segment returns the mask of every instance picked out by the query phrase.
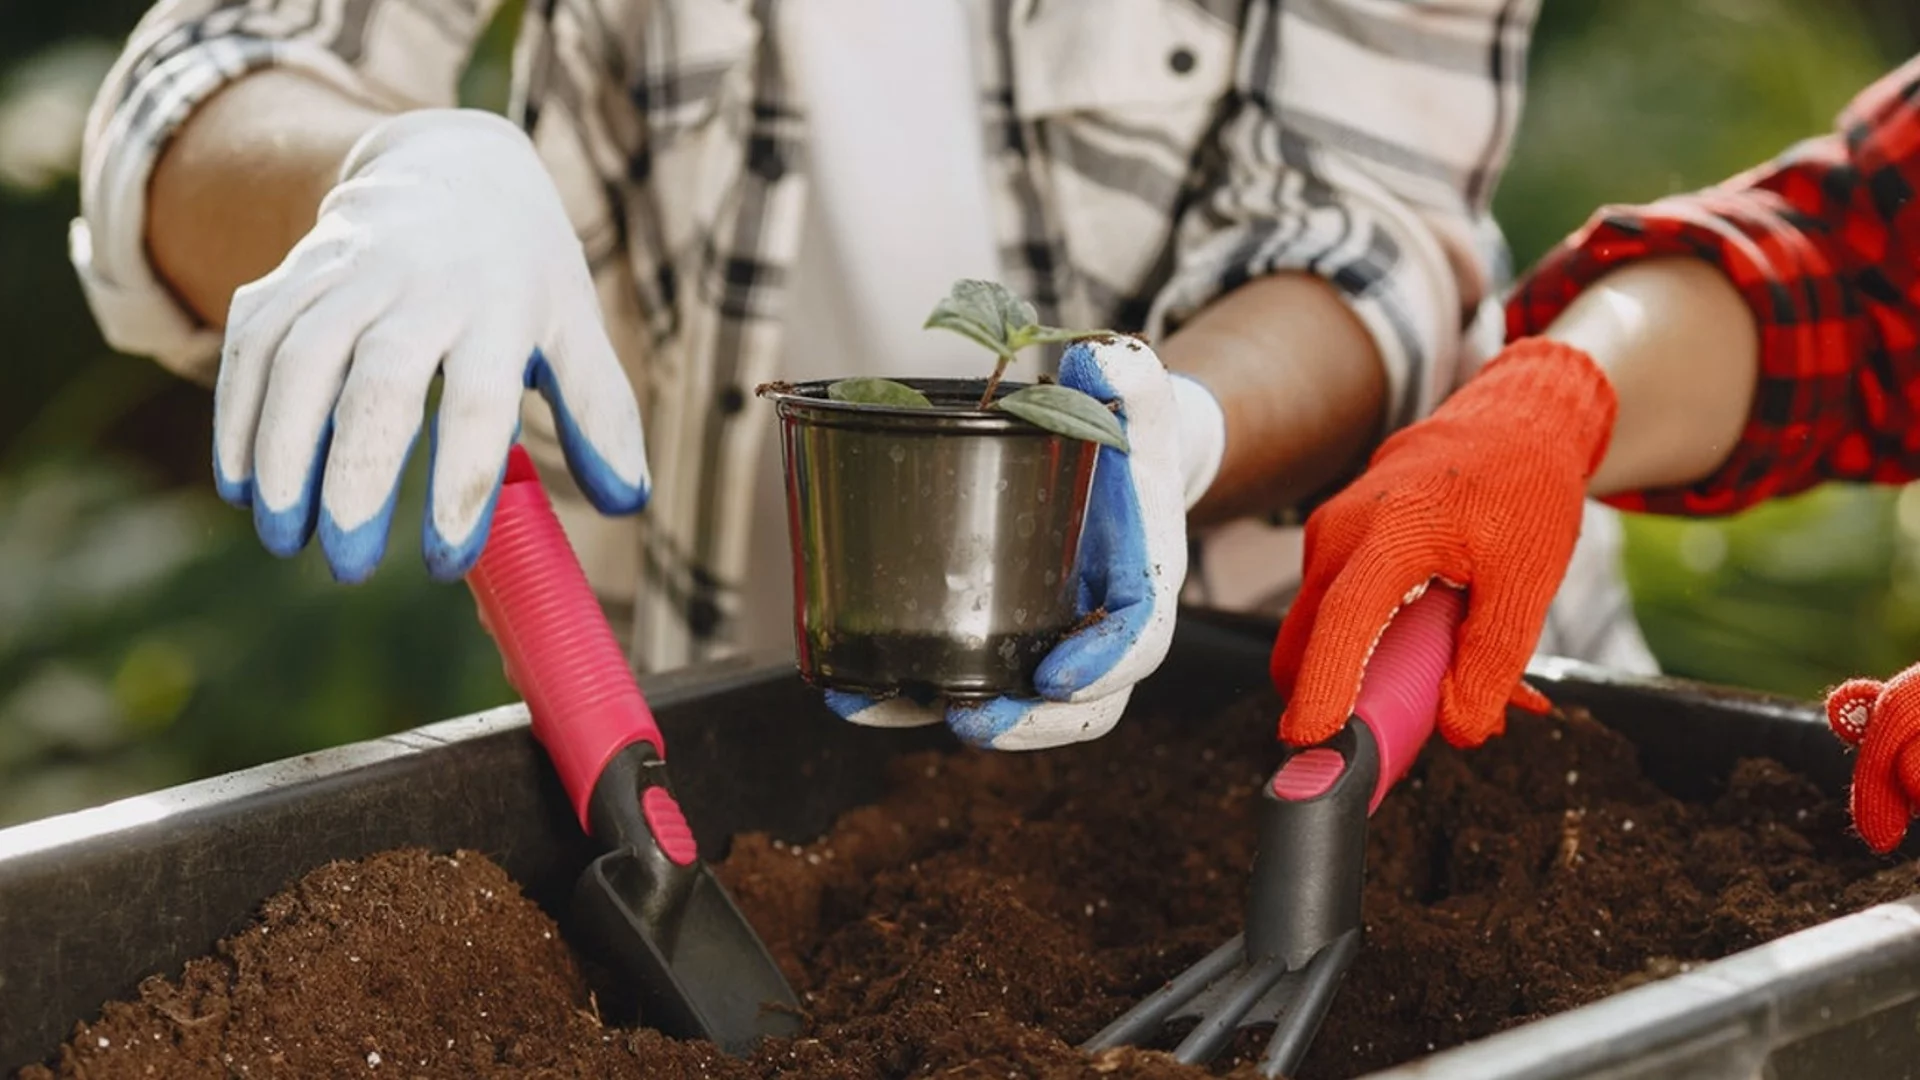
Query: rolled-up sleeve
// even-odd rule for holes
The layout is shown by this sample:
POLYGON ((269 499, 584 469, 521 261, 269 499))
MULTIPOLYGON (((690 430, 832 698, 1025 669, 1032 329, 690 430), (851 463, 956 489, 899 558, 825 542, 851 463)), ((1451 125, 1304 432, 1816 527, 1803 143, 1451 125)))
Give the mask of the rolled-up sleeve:
POLYGON ((1920 61, 1915 58, 1862 92, 1843 112, 1833 133, 1796 144, 1771 161, 1708 189, 1639 206, 1606 206, 1533 268, 1507 304, 1508 336, 1542 333, 1584 288, 1618 268, 1653 256, 1691 256, 1713 265, 1735 286, 1752 313, 1758 333, 1758 381, 1741 439, 1715 473, 1691 485, 1627 493, 1606 500, 1620 508, 1690 515, 1726 514, 1827 481, 1904 482, 1920 477, 1920 199, 1920 61))
POLYGON ((1506 252, 1489 207, 1519 119, 1526 60, 1538 0, 1457 0, 1384 4, 1365 0, 1256 0, 1247 7, 1230 108, 1220 130, 1218 179, 1193 202, 1178 225, 1176 269, 1149 317, 1152 333, 1169 331, 1218 297, 1259 276, 1288 271, 1314 273, 1335 286, 1372 337, 1385 364, 1389 387, 1388 430, 1427 415, 1452 387, 1466 330, 1495 285, 1506 252))
POLYGON ((124 352, 152 357, 170 369, 197 381, 212 382, 221 336, 197 320, 158 277, 149 259, 145 241, 148 186, 155 164, 170 140, 197 107, 242 75, 267 67, 296 70, 364 100, 397 109, 454 105, 459 78, 499 0, 286 0, 238 4, 216 0, 161 0, 139 23, 97 94, 85 128, 81 166, 80 215, 70 227, 70 255, 106 342, 124 352))

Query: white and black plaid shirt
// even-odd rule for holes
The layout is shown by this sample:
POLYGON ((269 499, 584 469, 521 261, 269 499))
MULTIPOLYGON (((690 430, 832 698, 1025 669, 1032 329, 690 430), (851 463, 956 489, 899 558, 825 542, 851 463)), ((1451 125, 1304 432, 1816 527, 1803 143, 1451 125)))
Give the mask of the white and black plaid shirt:
MULTIPOLYGON (((1046 322, 1165 332, 1222 293, 1273 270, 1313 271, 1340 288, 1386 358, 1394 428, 1426 414, 1454 384, 1469 321, 1504 276, 1504 249, 1488 207, 1519 118, 1535 0, 967 0, 1003 282, 1035 302, 1046 322)), ((515 107, 537 117, 536 136, 592 262, 611 332, 641 398, 656 486, 654 502, 639 519, 600 519, 565 480, 545 410, 528 408, 525 440, 545 465, 568 530, 610 608, 632 602, 636 658, 645 669, 673 666, 725 649, 748 548, 752 478, 769 425, 752 387, 778 374, 784 298, 804 216, 806 115, 785 71, 771 0, 558 0, 531 0, 515 58, 515 107)), ((206 382, 218 361, 218 334, 197 326, 153 276, 142 242, 146 183, 159 150, 196 105, 237 76, 269 65, 291 68, 394 108, 454 105, 458 79, 500 0, 162 0, 140 24, 102 90, 87 131, 74 257, 109 341, 206 382)))

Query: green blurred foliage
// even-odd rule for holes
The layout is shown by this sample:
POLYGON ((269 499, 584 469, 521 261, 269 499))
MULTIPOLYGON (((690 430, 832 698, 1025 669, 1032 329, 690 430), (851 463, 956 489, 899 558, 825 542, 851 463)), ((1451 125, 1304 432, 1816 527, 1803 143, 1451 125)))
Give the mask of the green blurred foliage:
MULTIPOLYGON (((0 329, 13 358, 0 402, 0 824, 429 722, 512 698, 463 589, 428 582, 417 553, 422 462, 410 468, 388 564, 366 586, 335 586, 314 552, 280 562, 258 548, 248 516, 211 497, 208 394, 102 344, 65 260, 80 112, 147 0, 76 0, 14 7, 0 36, 0 329)), ((1920 19, 1906 0, 1549 0, 1544 9, 1517 156, 1496 205, 1523 266, 1604 202, 1639 200, 1717 180, 1825 127, 1846 98, 1920 41, 1920 19)), ((1644 626, 1663 663, 1678 673, 1806 695, 1849 673, 1887 673, 1920 655, 1920 493, 1827 490, 1718 523, 1632 519, 1628 570, 1644 626)), ((501 109, 519 3, 509 0, 462 85, 468 103, 501 109)))
MULTIPOLYGON (((79 114, 145 3, 39 5, 26 25, 11 21, 0 41, 0 328, 14 358, 0 403, 0 825, 414 726, 509 701, 513 698, 464 588, 430 582, 418 553, 426 469, 422 453, 409 466, 388 559, 369 584, 349 588, 334 584, 316 550, 282 562, 260 548, 248 514, 219 502, 211 492, 209 396, 145 360, 118 355, 101 342, 66 258, 66 229, 78 203, 72 167, 79 114), (39 33, 38 49, 21 46, 22 33, 39 33)), ((498 109, 507 103, 508 59, 519 4, 510 1, 462 84, 467 103, 498 109)))
POLYGON ((1830 130, 1834 116, 1852 95, 1905 56, 1905 42, 1875 41, 1876 24, 1859 6, 1801 0, 1547 0, 1534 48, 1527 99, 1513 162, 1497 195, 1496 210, 1521 268, 1529 264, 1606 202, 1640 202, 1710 184, 1760 162, 1799 139, 1830 130))
POLYGON ((1630 520, 1629 582, 1650 645, 1670 672, 1805 697, 1853 674, 1888 675, 1920 659, 1920 486, 1894 490, 1833 485, 1722 521, 1643 517, 1630 520))
MULTIPOLYGON (((92 461, 56 458, 0 479, 0 777, 0 819, 22 818, 389 732, 510 700, 495 656, 475 622, 465 590, 432 584, 404 545, 367 587, 341 588, 312 554, 282 563, 261 552, 248 516, 210 498, 200 487, 158 489, 130 470, 92 461)), ((401 510, 402 521, 420 521, 424 463, 415 461, 401 510)))

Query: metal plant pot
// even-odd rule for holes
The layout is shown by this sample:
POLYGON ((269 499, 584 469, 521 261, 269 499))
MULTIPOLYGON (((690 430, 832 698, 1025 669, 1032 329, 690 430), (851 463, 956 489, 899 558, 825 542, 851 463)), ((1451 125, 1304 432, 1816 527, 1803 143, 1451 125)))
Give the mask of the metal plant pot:
POLYGON ((815 686, 855 692, 975 700, 1003 694, 1031 695, 1034 669, 1076 620, 1074 571, 1098 446, 1058 435, 1006 413, 976 408, 985 384, 981 380, 905 379, 934 403, 933 410, 830 401, 825 380, 767 390, 779 415, 795 585, 794 624, 800 671, 815 686))

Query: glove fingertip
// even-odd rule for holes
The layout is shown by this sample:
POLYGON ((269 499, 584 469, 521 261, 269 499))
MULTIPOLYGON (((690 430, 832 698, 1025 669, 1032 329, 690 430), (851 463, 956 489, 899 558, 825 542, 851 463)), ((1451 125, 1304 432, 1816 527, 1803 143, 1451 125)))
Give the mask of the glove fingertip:
POLYGON ((1152 597, 1100 615, 1057 643, 1040 662, 1034 674, 1034 688, 1043 700, 1068 703, 1106 678, 1137 681, 1156 668, 1166 652, 1171 625, 1157 627, 1152 617, 1156 606, 1152 597))
POLYGON ((1033 676, 1034 689, 1045 700, 1063 702, 1070 700, 1073 695, 1091 684, 1115 665, 1125 650, 1125 644, 1111 635, 1097 635, 1089 632, 1097 630, 1097 626, 1077 631, 1055 645, 1041 661, 1033 676))
POLYGON ((1289 703, 1281 717, 1279 726, 1281 739, 1292 746, 1301 747, 1316 745, 1326 741, 1338 732, 1347 719, 1343 710, 1326 703, 1295 700, 1289 703))
POLYGON ((1849 808, 1855 829, 1870 848, 1881 854, 1888 854, 1902 842, 1912 813, 1912 805, 1902 792, 1894 788, 1890 777, 1870 771, 1863 775, 1856 764, 1856 774, 1849 796, 1849 808))
POLYGON ((1449 745, 1459 749, 1474 749, 1504 732, 1509 693, 1489 694, 1476 689, 1450 672, 1443 680, 1438 728, 1449 745))
POLYGON ((371 518, 352 528, 341 527, 323 497, 316 532, 323 552, 336 581, 343 584, 359 584, 371 577, 385 555, 399 493, 397 477, 383 502, 371 518))
POLYGON ((471 570, 484 550, 515 447, 520 437, 519 423, 515 423, 490 481, 474 477, 450 479, 456 487, 464 483, 488 483, 487 496, 471 523, 462 523, 453 515, 456 528, 443 531, 439 524, 441 455, 440 418, 435 416, 429 427, 429 461, 422 543, 423 558, 431 579, 443 583, 458 581, 471 570))
POLYGON ((431 580, 444 584, 458 581, 465 577, 477 563, 484 546, 485 532, 480 528, 464 543, 455 544, 442 539, 430 525, 423 539, 423 558, 431 580))
POLYGON ((1504 720, 1500 720, 1491 725, 1442 723, 1440 727, 1441 733, 1446 742, 1455 749, 1466 750, 1477 749, 1491 739, 1504 733, 1504 720))
POLYGON ((1322 641, 1317 648, 1310 646, 1302 649, 1299 661, 1273 677, 1275 684, 1287 701, 1282 720, 1282 738, 1296 746, 1314 745, 1332 737, 1346 724, 1358 699, 1366 660, 1365 643, 1352 642, 1343 647, 1333 647, 1322 641))
POLYGON ((456 581, 464 577, 477 562, 484 549, 502 485, 496 481, 485 505, 474 524, 461 535, 451 537, 443 534, 436 523, 433 511, 433 497, 430 489, 425 523, 422 533, 423 557, 431 579, 443 583, 456 581))
POLYGON ((243 475, 237 478, 229 476, 221 464, 218 450, 216 448, 213 463, 214 484, 217 496, 231 506, 241 509, 249 509, 253 503, 253 484, 251 475, 243 475))
POLYGON ((1062 354, 1058 367, 1058 381, 1060 385, 1086 393, 1103 403, 1111 403, 1120 397, 1119 393, 1111 384, 1100 363, 1094 342, 1083 340, 1070 343, 1062 354))
POLYGON ((1875 680, 1855 677, 1829 691, 1825 701, 1825 711, 1830 726, 1836 735, 1849 744, 1858 745, 1865 736, 1872 713, 1873 706, 1883 689, 1883 684, 1875 680))
POLYGON ((553 416, 558 437, 568 467, 582 491, 600 513, 617 516, 642 511, 650 498, 651 479, 642 438, 638 431, 638 414, 633 417, 636 429, 630 446, 615 447, 612 460, 586 432, 569 406, 549 361, 537 349, 529 363, 526 382, 545 397, 553 416))
POLYGON ((1889 855, 1897 849, 1905 838, 1906 822, 1881 820, 1871 815, 1855 813, 1855 826, 1863 841, 1871 850, 1880 855, 1889 855))
POLYGON ((359 584, 371 577, 384 556, 391 517, 391 499, 387 510, 354 529, 342 529, 323 508, 317 532, 333 578, 340 584, 359 584))
POLYGON ((324 426, 307 462, 305 475, 300 478, 292 499, 283 507, 276 510, 260 495, 258 477, 254 479, 251 501, 256 531, 264 546, 273 554, 287 559, 298 554, 312 537, 317 526, 323 473, 332 446, 333 424, 330 419, 324 426))
POLYGON ((843 720, 851 720, 859 713, 875 705, 875 700, 867 695, 839 690, 827 689, 823 695, 826 705, 843 720))
POLYGON ((926 704, 903 695, 877 698, 858 692, 827 689, 822 693, 827 706, 845 721, 862 726, 880 728, 912 728, 941 723, 946 713, 937 703, 926 704))
POLYGON ((570 436, 563 427, 562 444, 571 471, 583 492, 598 511, 608 516, 622 516, 637 513, 645 508, 649 501, 651 492, 650 477, 643 465, 634 481, 622 479, 619 471, 608 465, 584 437, 570 436))
POLYGON ((1905 828, 1900 828, 1875 838, 1868 839, 1868 846, 1877 854, 1884 856, 1893 854, 1903 841, 1905 836, 1905 828))
POLYGON ((964 743, 977 749, 993 749, 997 740, 1017 725, 1029 713, 1028 705, 1005 697, 993 699, 976 705, 954 706, 947 711, 946 719, 949 729, 964 743))
POLYGON ((298 554, 312 536, 315 525, 312 501, 303 496, 279 511, 269 509, 264 500, 255 499, 252 504, 256 532, 264 547, 275 556, 288 559, 298 554))
POLYGON ((1551 701, 1538 689, 1522 679, 1516 686, 1508 704, 1535 715, 1546 715, 1552 712, 1553 706, 1551 701))

